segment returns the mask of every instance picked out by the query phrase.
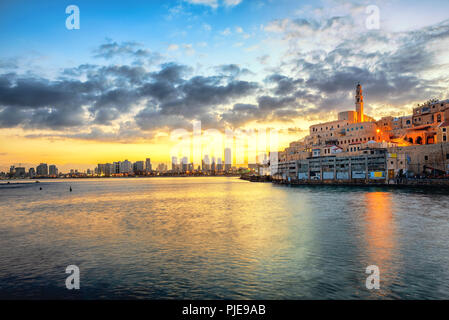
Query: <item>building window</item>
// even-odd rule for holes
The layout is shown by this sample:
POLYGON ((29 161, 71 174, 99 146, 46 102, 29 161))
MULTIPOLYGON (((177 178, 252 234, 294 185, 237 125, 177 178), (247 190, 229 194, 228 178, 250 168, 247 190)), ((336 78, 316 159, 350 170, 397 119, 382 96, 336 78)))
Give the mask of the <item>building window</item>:
POLYGON ((449 160, 449 153, 446 154, 446 159, 449 160))
POLYGON ((445 132, 446 132, 446 128, 442 128, 442 131, 445 132))
POLYGON ((447 140, 447 136, 445 135, 443 135, 443 141, 446 142, 447 140))
POLYGON ((437 122, 441 122, 441 114, 438 114, 437 117, 437 122))
POLYGON ((427 161, 428 160, 428 156, 425 156, 425 160, 427 161))

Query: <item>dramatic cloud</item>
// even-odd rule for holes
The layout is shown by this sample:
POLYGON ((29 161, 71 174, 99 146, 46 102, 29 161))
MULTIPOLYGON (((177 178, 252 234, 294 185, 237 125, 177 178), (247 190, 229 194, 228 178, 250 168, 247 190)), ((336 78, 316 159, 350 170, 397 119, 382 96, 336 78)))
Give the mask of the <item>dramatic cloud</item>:
MULTIPOLYGON (((392 32, 363 29, 354 17, 342 15, 309 19, 286 19, 273 21, 262 28, 268 37, 263 41, 277 41, 281 55, 278 65, 268 67, 276 55, 261 55, 258 59, 264 69, 255 73, 235 63, 210 66, 202 74, 195 68, 176 62, 161 61, 161 56, 144 48, 134 42, 120 43, 109 41, 94 51, 95 55, 103 64, 85 64, 62 70, 59 76, 46 78, 15 70, 16 60, 0 60, 0 128, 20 127, 24 129, 53 129, 54 135, 76 139, 120 140, 136 137, 152 137, 156 131, 190 127, 192 120, 201 120, 204 128, 212 127, 219 128, 244 126, 250 122, 265 123, 275 121, 295 124, 295 120, 310 120, 312 115, 323 115, 327 118, 331 113, 354 108, 353 92, 358 81, 364 86, 366 109, 374 112, 380 106, 391 106, 402 112, 404 106, 434 97, 445 98, 449 94, 447 86, 449 61, 446 48, 449 43, 449 20, 413 31, 392 32)), ((189 3, 211 6, 236 5, 241 1, 219 1, 193 0, 189 3)), ((239 33, 242 29, 232 27, 239 33)))

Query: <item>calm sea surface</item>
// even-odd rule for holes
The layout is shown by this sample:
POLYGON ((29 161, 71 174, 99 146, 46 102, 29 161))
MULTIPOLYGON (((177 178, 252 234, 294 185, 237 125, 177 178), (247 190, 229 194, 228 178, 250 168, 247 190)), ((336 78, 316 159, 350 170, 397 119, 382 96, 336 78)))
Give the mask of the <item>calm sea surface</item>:
POLYGON ((449 195, 437 192, 369 188, 363 189, 340 187, 289 187, 243 181, 236 178, 161 178, 58 180, 19 186, 0 185, 0 298, 50 299, 294 299, 436 299, 449 298, 449 195), (78 265, 81 275, 81 290, 66 290, 65 284, 67 265, 78 265), (365 268, 376 264, 380 270, 380 290, 367 291, 365 268))

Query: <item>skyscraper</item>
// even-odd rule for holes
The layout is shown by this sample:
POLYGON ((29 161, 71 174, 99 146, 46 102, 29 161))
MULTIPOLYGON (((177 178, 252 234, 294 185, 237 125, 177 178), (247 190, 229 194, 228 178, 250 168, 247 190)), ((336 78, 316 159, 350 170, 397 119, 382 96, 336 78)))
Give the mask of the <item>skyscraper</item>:
POLYGON ((215 157, 212 157, 211 171, 214 172, 216 171, 216 164, 215 157))
POLYGON ((218 157, 220 158, 217 158, 217 163, 216 170, 219 172, 223 171, 223 169, 222 158, 218 157))
POLYGON ((50 165, 49 168, 49 175, 52 176, 56 177, 58 174, 58 170, 56 166, 54 165, 50 165))
POLYGON ((106 163, 105 166, 105 173, 104 171, 105 176, 109 176, 114 173, 115 173, 115 169, 114 165, 110 163, 106 163))
POLYGON ((37 166, 36 171, 37 175, 40 176, 48 176, 48 167, 46 163, 41 163, 41 164, 37 166))
POLYGON ((132 173, 133 171, 133 166, 131 162, 127 160, 126 160, 120 163, 120 173, 132 173))
POLYGON ((230 148, 226 148, 225 151, 225 171, 229 171, 231 169, 232 165, 232 153, 230 148))
POLYGON ((210 169, 210 164, 209 155, 205 155, 203 159, 203 166, 202 170, 205 171, 209 171, 210 169))
POLYGON ((152 171, 152 167, 151 160, 150 158, 146 158, 145 165, 145 169, 147 172, 151 172, 152 171))
POLYGON ((188 159, 187 157, 183 157, 181 160, 182 170, 182 172, 184 172, 188 171, 188 159))
POLYGON ((173 156, 172 159, 172 171, 177 171, 178 169, 178 161, 177 157, 173 156))
POLYGON ((25 177, 25 168, 23 167, 16 167, 15 170, 15 177, 25 177))
POLYGON ((145 170, 145 165, 144 161, 138 161, 134 163, 133 168, 134 172, 137 173, 143 173, 145 170))

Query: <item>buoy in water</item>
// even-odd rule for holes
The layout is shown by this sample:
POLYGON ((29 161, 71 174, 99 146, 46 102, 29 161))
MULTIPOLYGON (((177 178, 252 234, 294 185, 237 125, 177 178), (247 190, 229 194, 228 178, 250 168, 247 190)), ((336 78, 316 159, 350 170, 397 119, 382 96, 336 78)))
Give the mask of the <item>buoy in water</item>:
POLYGON ((72 192, 72 189, 70 185, 70 192, 72 192))
POLYGON ((42 187, 40 187, 40 190, 42 190, 42 187))

